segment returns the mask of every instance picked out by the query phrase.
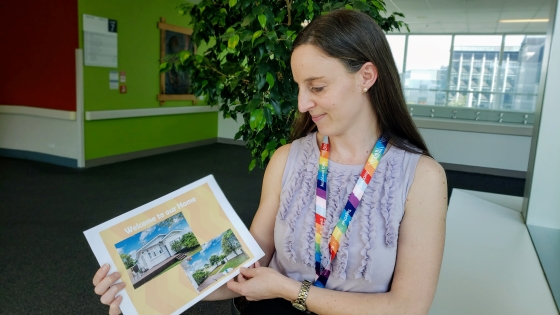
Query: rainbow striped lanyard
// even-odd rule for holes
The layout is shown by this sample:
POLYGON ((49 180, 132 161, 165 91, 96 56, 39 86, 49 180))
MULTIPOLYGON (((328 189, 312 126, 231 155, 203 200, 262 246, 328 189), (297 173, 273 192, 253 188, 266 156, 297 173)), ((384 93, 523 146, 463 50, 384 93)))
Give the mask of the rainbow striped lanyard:
POLYGON ((375 145, 347 202, 344 210, 341 214, 338 222, 331 235, 329 243, 330 260, 324 268, 321 263, 321 254, 320 247, 326 214, 326 196, 328 165, 330 147, 327 135, 323 139, 319 161, 319 167, 317 179, 316 200, 316 209, 315 222, 316 226, 315 263, 316 276, 314 286, 324 288, 330 275, 331 264, 335 257, 339 248, 339 243, 341 236, 345 234, 349 224, 372 177, 386 149, 389 138, 383 135, 378 140, 375 145))

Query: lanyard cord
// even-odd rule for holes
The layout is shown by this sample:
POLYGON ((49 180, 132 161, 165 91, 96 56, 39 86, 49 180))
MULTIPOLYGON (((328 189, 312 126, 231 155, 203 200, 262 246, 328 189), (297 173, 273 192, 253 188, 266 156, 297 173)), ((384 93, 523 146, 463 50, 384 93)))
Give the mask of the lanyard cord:
POLYGON ((339 220, 330 237, 329 246, 330 259, 324 268, 321 263, 321 256, 320 245, 325 224, 326 210, 326 197, 328 166, 330 146, 327 135, 323 139, 319 160, 316 195, 316 211, 315 220, 316 224, 315 265, 316 276, 314 286, 319 287, 325 287, 330 275, 331 264, 335 257, 339 248, 339 242, 342 235, 344 235, 352 218, 371 179, 386 149, 389 139, 382 135, 377 141, 345 206, 344 210, 340 215, 339 220))

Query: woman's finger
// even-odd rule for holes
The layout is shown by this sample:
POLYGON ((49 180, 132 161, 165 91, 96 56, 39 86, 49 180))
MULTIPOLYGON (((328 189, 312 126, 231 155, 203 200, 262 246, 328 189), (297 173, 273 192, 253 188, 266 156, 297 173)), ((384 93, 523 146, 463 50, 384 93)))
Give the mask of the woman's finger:
POLYGON ((118 295, 110 305, 109 311, 109 315, 117 315, 121 314, 121 311, 119 306, 122 301, 122 296, 120 295, 118 295))
POLYGON ((241 291, 241 284, 238 282, 230 280, 226 284, 228 289, 235 292, 240 294, 243 295, 240 291, 241 291))
POLYGON ((257 273, 256 269, 252 268, 240 268, 240 275, 242 275, 246 278, 249 279, 255 277, 257 273))
POLYGON ((257 260, 254 265, 255 265, 255 268, 259 268, 261 266, 259 261, 257 260))
POLYGON ((121 277, 120 273, 116 272, 109 275, 104 278, 96 285, 94 290, 96 294, 101 295, 105 294, 106 291, 121 277))
POLYGON ((93 285, 96 286, 102 281, 104 277, 105 278, 109 270, 110 269, 108 264, 105 264, 101 267, 100 267, 96 273, 93 278, 93 285))
POLYGON ((120 290, 124 289, 126 283, 122 282, 121 282, 114 285, 110 288, 101 296, 100 300, 103 304, 107 305, 111 305, 114 301, 117 294, 120 290))
POLYGON ((242 283, 246 282, 247 279, 240 273, 237 277, 237 281, 238 283, 242 283))

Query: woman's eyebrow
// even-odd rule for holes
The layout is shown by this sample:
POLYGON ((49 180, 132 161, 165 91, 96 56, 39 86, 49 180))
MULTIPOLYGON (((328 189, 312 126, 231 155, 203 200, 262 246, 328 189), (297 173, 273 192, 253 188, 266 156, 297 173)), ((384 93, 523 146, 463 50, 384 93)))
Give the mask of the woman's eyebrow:
POLYGON ((325 77, 323 76, 319 76, 321 77, 311 77, 304 80, 304 82, 308 82, 323 78, 325 77))

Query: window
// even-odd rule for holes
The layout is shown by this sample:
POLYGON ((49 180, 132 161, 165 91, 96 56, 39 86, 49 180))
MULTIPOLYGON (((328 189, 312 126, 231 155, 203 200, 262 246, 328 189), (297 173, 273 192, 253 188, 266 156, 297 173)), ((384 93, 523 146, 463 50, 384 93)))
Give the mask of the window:
POLYGON ((445 117, 431 114, 445 111, 446 118, 470 119, 522 123, 532 123, 534 116, 540 80, 545 41, 545 35, 386 35, 401 76, 405 98, 408 106, 423 105, 413 113, 434 117, 445 117), (471 114, 455 114, 464 110, 468 110, 471 114))
POLYGON ((403 83, 405 98, 408 104, 416 104, 444 106, 446 105, 441 93, 447 88, 447 78, 452 35, 408 35, 408 51, 404 68, 404 78, 403 83))
POLYGON ((406 35, 386 35, 387 39, 389 43, 396 65, 400 74, 403 70, 403 66, 405 51, 405 47, 406 35))
POLYGON ((449 83, 449 89, 446 96, 448 106, 465 107, 490 108, 499 109, 495 106, 497 98, 494 93, 498 85, 498 72, 502 39, 502 35, 477 36, 479 35, 458 35, 454 37, 453 54, 451 60, 449 83))

